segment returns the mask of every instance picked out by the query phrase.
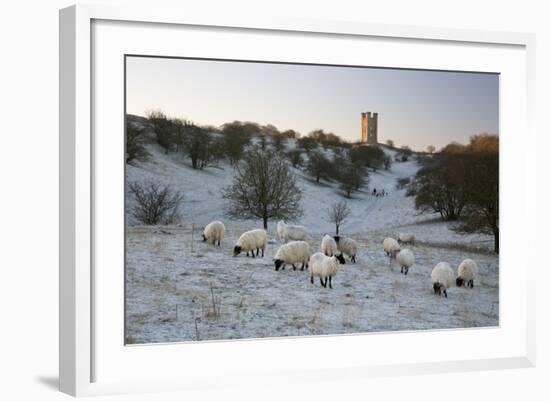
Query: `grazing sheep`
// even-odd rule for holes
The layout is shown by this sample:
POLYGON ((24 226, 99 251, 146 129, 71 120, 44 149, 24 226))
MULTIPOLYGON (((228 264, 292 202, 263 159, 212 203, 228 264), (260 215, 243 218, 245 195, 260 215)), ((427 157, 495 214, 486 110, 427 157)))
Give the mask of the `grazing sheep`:
POLYGON ((397 240, 399 244, 403 243, 404 244, 410 244, 414 245, 415 243, 415 238, 414 234, 408 233, 400 233, 398 234, 398 238, 397 240))
POLYGON ((457 271, 456 286, 460 287, 464 286, 472 288, 474 287, 474 279, 478 273, 478 268, 476 262, 470 259, 465 259, 460 264, 457 271))
POLYGON ((455 275, 452 269, 448 263, 444 262, 441 262, 436 265, 432 271, 431 275, 431 279, 433 284, 434 293, 441 296, 443 293, 447 299, 447 294, 446 290, 454 285, 455 279, 455 275))
POLYGON ((402 250, 397 253, 396 258, 397 261, 401 267, 401 273, 407 275, 408 273, 409 268, 413 265, 415 261, 415 257, 413 252, 409 249, 407 248, 402 250))
POLYGON ((285 242, 285 243, 290 240, 305 240, 307 236, 308 232, 305 226, 297 225, 288 225, 282 220, 277 223, 277 232, 279 239, 285 242))
POLYGON ((356 263, 356 257, 358 250, 358 245, 356 241, 350 237, 346 237, 342 238, 338 235, 333 237, 337 245, 337 249, 343 254, 348 255, 353 263, 356 263))
POLYGON ((301 270, 303 271, 305 266, 307 268, 310 255, 310 247, 308 243, 303 241, 292 241, 282 245, 277 251, 274 258, 275 269, 277 272, 282 265, 282 270, 284 270, 286 264, 291 264, 294 270, 296 270, 295 262, 296 263, 302 262, 301 270))
POLYGON ((340 264, 345 264, 345 260, 341 254, 331 256, 327 256, 320 252, 317 252, 310 257, 309 262, 309 266, 311 283, 314 284, 314 277, 319 277, 321 285, 326 288, 328 280, 329 288, 333 289, 331 284, 332 278, 340 269, 340 264))
POLYGON ((322 239, 321 246, 321 252, 325 254, 327 256, 331 256, 335 255, 338 251, 338 247, 336 241, 332 237, 327 234, 326 233, 322 239))
POLYGON ((390 237, 384 239, 383 244, 384 251, 386 255, 390 257, 390 262, 392 258, 395 258, 400 249, 400 246, 398 242, 394 239, 390 237))
POLYGON ((214 246, 217 241, 219 247, 224 237, 225 229, 224 224, 220 221, 212 221, 205 227, 202 235, 203 239, 203 242, 211 241, 214 246))
POLYGON ((233 256, 236 256, 242 252, 246 252, 246 256, 249 256, 249 252, 251 252, 253 259, 255 256, 254 251, 257 250, 257 257, 261 248, 263 258, 265 249, 267 242, 267 234, 265 230, 261 229, 253 229, 255 230, 248 231, 242 234, 239 238, 234 248, 233 256))

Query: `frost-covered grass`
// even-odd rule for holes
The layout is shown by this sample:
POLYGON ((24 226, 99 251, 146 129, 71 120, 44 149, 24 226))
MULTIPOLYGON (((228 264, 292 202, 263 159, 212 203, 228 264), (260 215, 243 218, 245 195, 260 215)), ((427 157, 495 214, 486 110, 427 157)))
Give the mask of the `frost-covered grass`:
MULTIPOLYGON (((172 234, 154 233, 155 228, 137 227, 128 229, 127 294, 127 335, 139 343, 226 339, 352 333, 376 331, 498 326, 498 274, 497 257, 489 254, 470 253, 421 245, 412 247, 417 260, 407 276, 401 274, 395 261, 390 265, 382 250, 381 243, 385 235, 381 232, 352 236, 361 243, 357 264, 345 264, 333 281, 333 289, 321 288, 318 279, 311 285, 308 271, 292 270, 290 265, 283 271, 275 272, 272 259, 279 242, 272 239, 264 258, 231 257, 231 248, 242 228, 231 225, 221 248, 191 241, 191 226, 164 229, 172 234), (447 299, 434 296, 429 275, 435 263, 445 260, 455 267, 466 257, 475 258, 480 268, 480 276, 474 289, 451 288, 447 299), (219 316, 213 312, 219 307, 219 316)), ((321 234, 309 239, 314 250, 320 249, 321 234)))
MULTIPOLYGON (((231 221, 224 214, 221 188, 229 184, 233 174, 230 166, 222 162, 216 167, 201 171, 193 170, 181 155, 165 155, 157 146, 149 145, 151 159, 127 167, 127 181, 153 181, 170 185, 184 194, 180 225, 160 228, 139 226, 128 215, 126 283, 127 343, 142 343, 333 334, 399 330, 412 330, 498 326, 499 296, 498 256, 490 252, 492 238, 482 235, 458 235, 447 224, 436 220, 436 215, 419 215, 414 208, 414 198, 405 197, 405 190, 395 190, 396 179, 413 176, 419 167, 416 162, 394 163, 389 171, 370 172, 369 188, 355 194, 348 201, 352 214, 341 227, 341 233, 355 238, 359 243, 358 263, 345 265, 333 280, 333 290, 322 288, 318 279, 311 285, 308 271, 295 271, 289 266, 283 271, 275 272, 272 259, 280 243, 275 236, 275 222, 270 222, 268 247, 264 258, 232 257, 232 248, 239 235, 248 229, 261 227, 259 221, 231 221), (455 269, 464 258, 472 258, 478 263, 480 274, 473 289, 450 288, 447 299, 434 296, 430 280, 430 271, 437 262, 446 261, 455 269), (399 231, 414 233, 418 242, 412 247, 417 260, 407 276, 401 275, 396 261, 390 266, 382 250, 382 241, 387 236, 396 237, 399 231), (212 220, 222 220, 226 225, 226 237, 219 248, 201 242, 202 227, 212 220), (372 188, 385 189, 390 195, 378 198, 371 195, 372 188)), ((311 233, 309 241, 313 251, 318 251, 323 233, 334 233, 334 226, 324 218, 331 203, 344 199, 336 184, 331 182, 314 183, 302 169, 293 169, 303 193, 304 216, 294 223, 306 225, 311 233)), ((127 208, 131 207, 133 199, 128 193, 127 208)))

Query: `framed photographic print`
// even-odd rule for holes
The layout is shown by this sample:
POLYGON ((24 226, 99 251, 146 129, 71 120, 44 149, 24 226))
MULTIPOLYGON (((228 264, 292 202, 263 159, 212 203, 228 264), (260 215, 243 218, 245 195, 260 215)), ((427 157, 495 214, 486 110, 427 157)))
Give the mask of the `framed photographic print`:
POLYGON ((364 378, 379 375, 531 366, 534 362, 534 284, 528 278, 534 264, 532 246, 522 233, 532 231, 536 207, 526 188, 534 188, 531 122, 534 38, 529 35, 347 23, 285 20, 222 21, 183 15, 76 5, 60 12, 60 211, 60 390, 75 395, 175 389, 195 389, 293 378, 314 381, 319 376, 364 378))

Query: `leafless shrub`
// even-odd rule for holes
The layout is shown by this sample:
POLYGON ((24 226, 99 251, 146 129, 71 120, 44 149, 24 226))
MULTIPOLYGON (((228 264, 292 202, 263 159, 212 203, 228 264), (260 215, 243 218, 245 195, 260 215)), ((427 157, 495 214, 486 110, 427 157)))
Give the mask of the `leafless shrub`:
POLYGON ((336 235, 339 235, 339 228, 341 224, 345 219, 349 217, 351 210, 348 205, 346 201, 341 201, 333 204, 328 211, 328 221, 335 224, 335 229, 336 235))
POLYGON ((183 195, 178 192, 173 190, 170 186, 162 186, 156 183, 152 182, 143 185, 136 182, 128 183, 128 187, 135 197, 136 201, 136 205, 131 210, 133 216, 140 222, 147 225, 168 224, 177 222, 179 215, 179 207, 183 199, 183 195))

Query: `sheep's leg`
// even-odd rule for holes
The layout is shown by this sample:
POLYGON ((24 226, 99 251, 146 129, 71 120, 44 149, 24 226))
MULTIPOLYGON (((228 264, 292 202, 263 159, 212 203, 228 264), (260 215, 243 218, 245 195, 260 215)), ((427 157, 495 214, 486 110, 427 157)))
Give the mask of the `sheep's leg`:
POLYGON ((329 284, 329 288, 332 289, 331 280, 332 280, 332 276, 329 276, 328 279, 329 284))
POLYGON ((356 259, 354 254, 351 259, 353 263, 356 263, 356 259))
POLYGON ((445 296, 446 299, 447 297, 447 293, 445 288, 443 292, 445 296))
POLYGON ((302 270, 303 272, 306 265, 303 261, 301 268, 301 272, 302 270))
POLYGON ((407 275, 408 273, 408 267, 405 267, 405 269, 404 274, 407 275))
POLYGON ((310 277, 311 284, 314 284, 314 278, 312 274, 310 277))
POLYGON ((218 246, 221 246, 221 241, 219 238, 218 242, 218 246))
POLYGON ((403 266, 401 266, 401 273, 403 274, 404 273, 403 268, 403 266))
POLYGON ((320 282, 323 287, 326 288, 326 283, 322 281, 324 280, 320 277, 320 282))
POLYGON ((249 251, 246 252, 246 257, 249 257, 249 251))
POLYGON ((292 263, 293 270, 296 271, 296 267, 294 263, 292 263))
POLYGON ((251 252, 253 258, 255 258, 255 254, 253 249, 251 252))
POLYGON ((264 257, 264 248, 261 248, 262 252, 262 257, 264 257))

